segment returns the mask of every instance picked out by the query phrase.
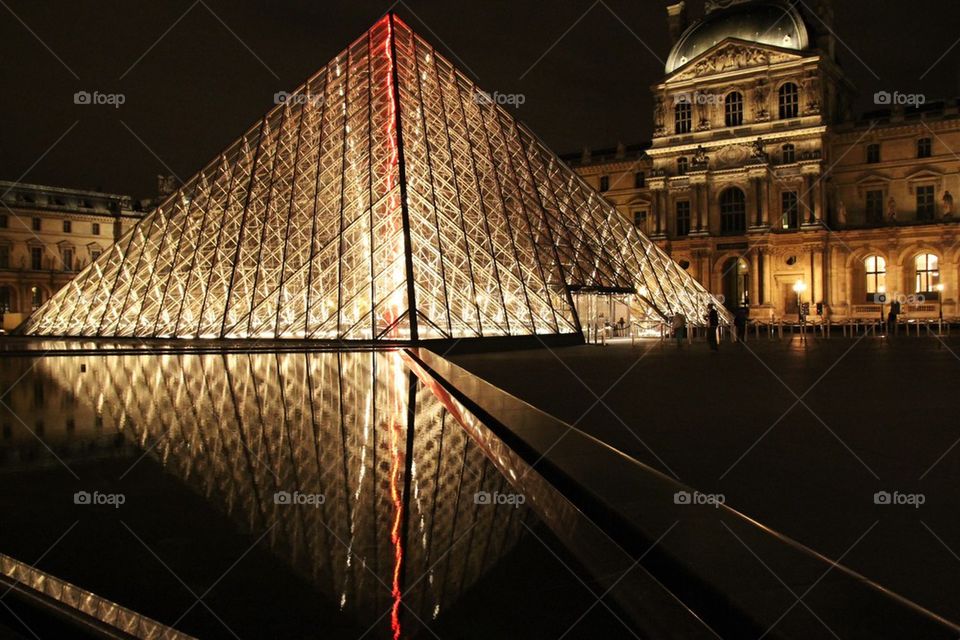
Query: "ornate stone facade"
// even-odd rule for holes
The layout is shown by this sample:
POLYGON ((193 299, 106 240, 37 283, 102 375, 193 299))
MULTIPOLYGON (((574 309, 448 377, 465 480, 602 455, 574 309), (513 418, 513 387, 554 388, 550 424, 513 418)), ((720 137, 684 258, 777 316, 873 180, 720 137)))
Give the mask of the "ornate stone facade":
POLYGON ((32 311, 73 278, 75 274, 108 248, 141 217, 142 213, 134 210, 130 197, 98 192, 0 181, 2 200, 0 207, 0 313, 3 329, 8 331, 16 327, 32 311))
MULTIPOLYGON (((960 102, 953 100, 910 109, 888 109, 853 118, 849 105, 853 88, 835 59, 830 2, 811 3, 823 21, 779 2, 758 0, 734 3, 714 2, 705 18, 684 30, 669 60, 677 67, 654 87, 654 141, 649 145, 634 145, 623 159, 603 150, 566 159, 594 186, 610 185, 605 194, 629 220, 639 225, 712 292, 724 296, 729 307, 748 305, 752 316, 761 320, 796 319, 799 301, 835 320, 880 317, 879 290, 901 299, 907 318, 957 317, 957 290, 960 279, 960 219, 953 197, 960 192, 960 159, 951 149, 960 147, 960 102), (769 32, 762 22, 776 17, 776 11, 784 12, 782 23, 800 25, 782 36, 784 46, 744 40, 744 34, 769 32), (683 50, 703 52, 681 64, 683 50), (756 26, 743 16, 747 11, 758 11, 756 26), (712 47, 697 41, 700 33, 716 42, 712 47), (805 287, 799 299, 793 288, 799 280, 805 287)), ((671 6, 671 20, 686 13, 671 6)))

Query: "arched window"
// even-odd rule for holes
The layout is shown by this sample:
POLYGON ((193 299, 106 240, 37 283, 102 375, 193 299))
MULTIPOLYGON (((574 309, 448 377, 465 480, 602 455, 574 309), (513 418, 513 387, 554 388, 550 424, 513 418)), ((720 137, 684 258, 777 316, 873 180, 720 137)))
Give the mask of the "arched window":
POLYGON ((939 268, 939 260, 937 256, 933 254, 922 254, 917 256, 915 260, 916 278, 916 293, 927 293, 935 291, 939 282, 940 277, 939 268))
POLYGON ((743 125, 743 97, 741 93, 737 92, 732 92, 725 97, 725 122, 727 127, 734 127, 743 125))
POLYGON ((799 91, 797 85, 793 83, 786 83, 780 87, 778 91, 779 113, 780 119, 787 119, 799 117, 799 91))
POLYGON ((677 175, 686 175, 689 165, 688 158, 684 157, 677 158, 677 175))
POLYGON ((722 193, 720 199, 721 234, 733 235, 745 233, 746 227, 746 199, 743 191, 733 186, 722 193))
POLYGON ((883 257, 873 255, 865 258, 864 263, 866 275, 866 293, 870 295, 886 291, 886 263, 883 257))
POLYGON ((781 150, 782 154, 782 162, 785 164, 791 164, 796 162, 796 150, 794 145, 789 143, 783 145, 781 150))
POLYGON ((692 132, 692 106, 690 102, 683 101, 676 104, 675 109, 675 132, 678 134, 684 134, 692 132))

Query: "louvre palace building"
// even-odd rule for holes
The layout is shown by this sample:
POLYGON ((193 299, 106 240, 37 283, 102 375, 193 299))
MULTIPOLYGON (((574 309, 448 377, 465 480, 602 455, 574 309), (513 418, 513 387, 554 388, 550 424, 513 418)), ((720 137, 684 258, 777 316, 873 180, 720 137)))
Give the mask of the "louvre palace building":
POLYGON ((802 304, 810 305, 810 320, 874 318, 883 313, 880 302, 898 297, 907 320, 957 316, 960 223, 954 199, 960 188, 960 102, 884 92, 874 95, 877 110, 857 116, 851 110, 855 89, 839 64, 831 1, 790 3, 773 0, 708 0, 704 18, 690 22, 684 1, 666 7, 673 44, 662 81, 654 86, 654 134, 652 143, 574 153, 563 158, 708 290, 721 296, 729 308, 748 306, 751 318, 762 322, 796 319, 802 304))

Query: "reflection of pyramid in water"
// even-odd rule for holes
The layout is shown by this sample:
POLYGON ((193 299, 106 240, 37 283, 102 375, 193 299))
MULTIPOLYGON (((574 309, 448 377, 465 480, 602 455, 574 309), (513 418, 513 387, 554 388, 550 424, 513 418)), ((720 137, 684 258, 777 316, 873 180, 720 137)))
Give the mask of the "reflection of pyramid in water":
POLYGON ((681 310, 690 319, 701 319, 709 295, 667 256, 635 229, 503 109, 481 98, 484 94, 396 17, 386 16, 258 123, 45 304, 25 323, 24 332, 39 335, 302 338, 361 340, 393 340, 574 333, 580 330, 570 291, 600 290, 636 293, 637 314, 663 318, 681 310))

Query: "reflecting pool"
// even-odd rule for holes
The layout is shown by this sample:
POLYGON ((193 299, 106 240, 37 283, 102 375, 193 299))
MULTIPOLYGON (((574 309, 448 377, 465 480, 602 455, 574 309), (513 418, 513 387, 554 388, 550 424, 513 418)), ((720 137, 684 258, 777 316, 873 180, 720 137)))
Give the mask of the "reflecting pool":
MULTIPOLYGON (((634 637, 613 605, 593 606, 601 591, 535 516, 528 503, 537 498, 517 491, 437 392, 422 381, 408 355, 400 351, 262 352, 135 354, 85 352, 4 358, 0 456, 1 553, 184 633, 201 638, 416 637, 558 637, 573 626, 567 637, 634 637)), ((1 611, 0 628, 17 629, 20 616, 14 607, 1 611)))

